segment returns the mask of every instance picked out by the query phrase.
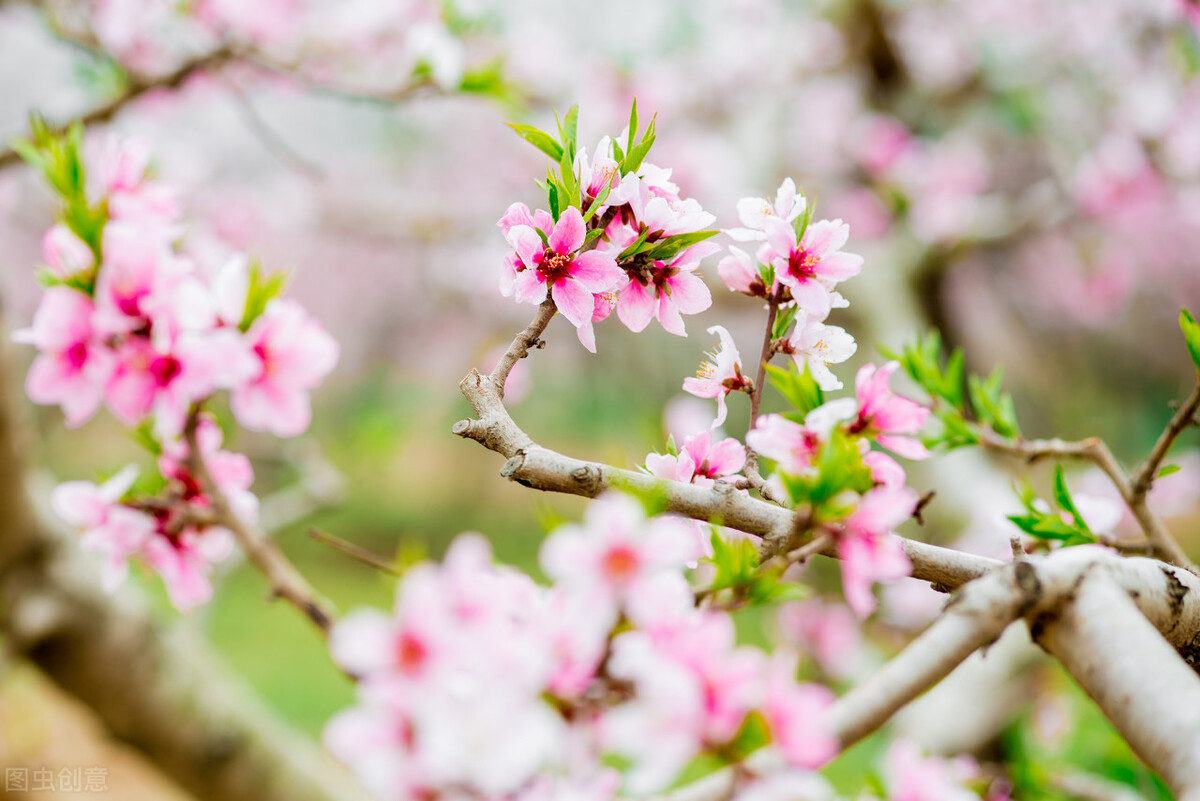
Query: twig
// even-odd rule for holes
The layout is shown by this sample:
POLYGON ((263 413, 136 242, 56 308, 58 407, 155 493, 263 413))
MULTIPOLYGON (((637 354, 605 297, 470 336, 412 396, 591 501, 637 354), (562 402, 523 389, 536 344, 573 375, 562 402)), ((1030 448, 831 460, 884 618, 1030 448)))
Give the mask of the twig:
POLYGON ((234 96, 243 119, 250 131, 258 137, 268 152, 275 156, 286 166, 290 167, 311 178, 318 180, 325 180, 327 176, 322 168, 302 155, 267 123, 246 93, 232 81, 226 81, 225 85, 234 96))
MULTIPOLYGON (((758 418, 765 381, 766 367, 774 352, 772 348, 773 329, 784 289, 781 285, 768 300, 768 313, 756 376, 750 397, 751 405, 749 423, 749 429, 754 429, 758 418)), ((773 496, 759 470, 757 451, 746 445, 746 459, 743 471, 751 487, 757 490, 763 498, 783 506, 783 499, 773 496)))
POLYGON ((537 314, 527 327, 515 338, 488 377, 496 388, 502 401, 506 381, 511 371, 517 362, 528 354, 529 350, 541 346, 540 336, 545 330, 556 311, 556 305, 549 295, 539 306, 537 314))
MULTIPOLYGON (((1044 458, 1078 459, 1090 462, 1106 474, 1123 499, 1158 553, 1169 562, 1195 572, 1195 566, 1164 525, 1149 508, 1146 502, 1145 492, 1136 493, 1127 476, 1104 441, 1096 437, 1074 442, 1059 439, 1043 440, 1008 440, 981 426, 980 445, 986 449, 1020 457, 1031 463, 1044 458)), ((1157 466, 1157 461, 1150 462, 1162 443, 1164 453, 1174 438, 1186 425, 1186 421, 1164 445, 1165 433, 1145 464, 1151 466, 1151 474, 1157 466)), ((1198 404, 1200 393, 1193 392, 1198 404)), ((1190 412, 1183 419, 1188 420, 1190 412)))
POLYGON ((389 573, 398 577, 402 575, 401 571, 378 555, 351 542, 336 537, 318 529, 312 529, 307 533, 310 538, 322 544, 341 552, 354 559, 378 570, 389 573))
POLYGON ((266 577, 274 596, 283 599, 298 609, 327 637, 333 623, 333 616, 308 583, 276 544, 255 527, 245 522, 232 510, 226 497, 214 481, 202 456, 197 438, 199 408, 193 408, 188 417, 184 432, 189 451, 186 463, 190 471, 210 499, 216 522, 230 530, 251 562, 266 577))
MULTIPOLYGON (((722 481, 709 488, 661 479, 646 474, 576 459, 539 446, 513 420, 504 406, 500 388, 511 367, 537 342, 551 316, 552 304, 543 303, 532 323, 514 339, 504 357, 488 377, 473 369, 460 383, 460 389, 479 417, 460 420, 451 429, 456 435, 473 440, 507 458, 500 475, 534 489, 593 497, 610 488, 660 492, 668 510, 704 521, 719 520, 722 525, 764 538, 762 561, 772 558, 791 538, 794 522, 794 511, 738 492, 732 484, 722 481)), ((911 540, 900 538, 906 554, 914 566, 913 576, 949 591, 1000 566, 1000 561, 911 540)), ((836 544, 830 543, 820 553, 836 558, 836 544)))
MULTIPOLYGON (((58 127, 64 129, 75 121, 86 127, 107 122, 126 106, 132 103, 148 92, 159 89, 176 89, 195 73, 220 67, 234 57, 234 50, 227 45, 185 63, 175 70, 161 77, 150 79, 133 79, 123 93, 58 127)), ((10 147, 0 148, 0 170, 20 163, 20 156, 10 147)))
POLYGON ((1200 381, 1198 381, 1188 398, 1178 410, 1141 465, 1134 473, 1130 482, 1132 494, 1136 497, 1144 496, 1149 490, 1157 474, 1160 465, 1179 435, 1192 424, 1195 414, 1200 405, 1200 381))
POLYGON ((782 284, 771 297, 768 302, 768 314, 756 374, 753 392, 751 396, 750 428, 753 429, 758 418, 765 375, 766 367, 773 354, 772 346, 773 330, 782 295, 783 289, 782 284))

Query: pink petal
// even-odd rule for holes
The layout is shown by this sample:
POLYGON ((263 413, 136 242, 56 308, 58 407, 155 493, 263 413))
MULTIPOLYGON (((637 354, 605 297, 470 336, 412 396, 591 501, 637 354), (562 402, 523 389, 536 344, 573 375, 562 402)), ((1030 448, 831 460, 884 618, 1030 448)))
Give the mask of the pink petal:
POLYGON ((632 332, 642 332, 654 316, 656 304, 655 299, 648 288, 631 279, 628 284, 620 291, 617 307, 618 317, 632 332))
POLYGON ((548 238, 549 248, 559 254, 567 254, 573 252, 583 245, 586 233, 585 225, 580 210, 572 206, 563 211, 548 238))
POLYGON ((623 273, 617 265, 613 254, 596 251, 590 251, 578 255, 574 260, 570 271, 571 277, 579 281, 585 288, 594 293, 609 291, 622 277, 623 273))
POLYGON ((690 272, 683 272, 668 280, 671 291, 671 299, 682 314, 697 314, 706 310, 712 305, 712 297, 709 289, 702 279, 690 272))
POLYGON ((551 288, 551 295, 558 309, 571 323, 577 327, 589 323, 594 309, 593 295, 578 282, 569 277, 559 281, 551 288))

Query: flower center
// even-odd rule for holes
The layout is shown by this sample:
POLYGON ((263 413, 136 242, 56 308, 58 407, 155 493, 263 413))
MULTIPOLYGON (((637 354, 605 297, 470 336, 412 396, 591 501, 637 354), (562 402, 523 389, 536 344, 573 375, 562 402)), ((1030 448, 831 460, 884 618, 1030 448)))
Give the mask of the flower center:
POLYGON ((560 254, 547 248, 544 259, 538 269, 548 285, 553 286, 558 282, 569 277, 572 260, 569 255, 560 254))
POLYGON ((396 662, 402 673, 415 674, 425 662, 428 655, 428 650, 418 638, 407 632, 401 635, 396 647, 396 662))
POLYGON ((85 342, 80 341, 73 344, 63 353, 64 357, 67 362, 74 371, 78 371, 82 369, 88 358, 88 348, 85 342))
POLYGON ((816 267, 819 261, 817 256, 801 246, 800 248, 792 252, 789 257, 788 266, 789 274, 798 279, 810 280, 816 277, 816 267))
POLYGON ((181 371, 181 363, 174 356, 156 356, 148 365, 148 371, 154 379, 158 387, 166 387, 181 371))
POLYGON ((603 562, 604 572, 611 578, 618 581, 622 581, 631 578, 637 571, 639 561, 637 553, 627 545, 619 545, 611 549, 605 554, 603 562))

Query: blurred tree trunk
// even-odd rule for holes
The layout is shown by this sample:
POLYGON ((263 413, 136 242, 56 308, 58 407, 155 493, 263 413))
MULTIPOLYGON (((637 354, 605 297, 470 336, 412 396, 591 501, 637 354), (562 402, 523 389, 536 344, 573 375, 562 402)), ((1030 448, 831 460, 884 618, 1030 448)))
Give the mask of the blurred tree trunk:
POLYGON ((11 373, 8 347, 0 345, 0 558, 0 634, 11 653, 27 658, 60 686, 92 709, 113 737, 139 749, 167 775, 199 799, 218 801, 354 801, 368 797, 352 778, 308 740, 279 722, 193 635, 157 625, 132 595, 108 595, 99 588, 92 567, 76 546, 39 521, 26 492, 13 393, 18 382, 11 373))

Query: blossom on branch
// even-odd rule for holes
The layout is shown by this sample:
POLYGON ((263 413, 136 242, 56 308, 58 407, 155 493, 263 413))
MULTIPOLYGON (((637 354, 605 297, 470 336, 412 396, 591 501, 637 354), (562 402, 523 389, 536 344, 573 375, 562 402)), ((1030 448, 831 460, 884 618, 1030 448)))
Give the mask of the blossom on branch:
POLYGON ((754 389, 753 380, 742 374, 740 355, 729 332, 720 325, 709 327, 708 332, 717 334, 721 344, 709 354, 712 360, 702 363, 695 378, 685 378, 682 387, 686 391, 701 398, 716 398, 718 413, 712 425, 714 429, 723 424, 727 415, 726 397, 730 392, 741 391, 749 392, 754 389))

